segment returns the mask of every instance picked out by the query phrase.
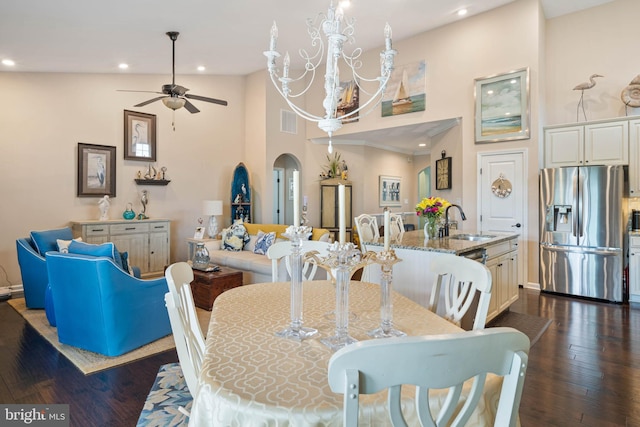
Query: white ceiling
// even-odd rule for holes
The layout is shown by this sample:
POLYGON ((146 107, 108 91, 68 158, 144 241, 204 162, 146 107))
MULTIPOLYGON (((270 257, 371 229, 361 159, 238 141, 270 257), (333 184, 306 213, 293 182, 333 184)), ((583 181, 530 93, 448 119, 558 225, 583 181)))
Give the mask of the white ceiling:
MULTIPOLYGON (((176 74, 198 74, 196 66, 206 66, 205 74, 228 75, 244 75, 266 68, 266 59, 262 53, 268 46, 270 28, 275 19, 279 28, 278 51, 296 52, 301 48, 310 48, 304 21, 328 10, 329 0, 239 0, 225 1, 203 0, 113 0, 96 2, 84 0, 3 0, 0 9, 0 60, 10 58, 17 64, 13 67, 0 66, 0 71, 35 72, 122 73, 171 74, 171 40, 164 34, 168 31, 180 31, 176 45, 176 74), (121 71, 117 65, 124 62, 129 64, 129 70, 121 71)), ((352 5, 344 14, 355 18, 355 45, 365 50, 380 48, 383 44, 383 29, 386 21, 393 27, 393 39, 397 41, 460 19, 455 12, 465 6, 469 11, 467 17, 510 3, 515 0, 352 0, 352 5)), ((608 2, 613 0, 541 0, 547 17, 553 17, 608 2)), ((357 136, 366 140, 366 134, 357 136)))

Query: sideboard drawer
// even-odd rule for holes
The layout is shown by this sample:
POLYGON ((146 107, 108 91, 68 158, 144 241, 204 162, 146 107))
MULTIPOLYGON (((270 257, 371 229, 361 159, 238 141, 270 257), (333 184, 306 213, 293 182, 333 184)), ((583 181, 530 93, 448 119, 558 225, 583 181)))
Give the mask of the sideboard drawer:
POLYGON ((87 237, 90 236, 101 236, 108 235, 109 233, 109 226, 107 225, 89 225, 91 226, 86 226, 85 232, 87 237))
POLYGON ((150 228, 150 232, 164 232, 169 230, 169 223, 165 222, 161 223, 151 223, 149 224, 150 228))
POLYGON ((118 224, 110 225, 110 233, 114 235, 127 234, 148 233, 149 229, 149 224, 145 223, 133 223, 129 224, 118 224))

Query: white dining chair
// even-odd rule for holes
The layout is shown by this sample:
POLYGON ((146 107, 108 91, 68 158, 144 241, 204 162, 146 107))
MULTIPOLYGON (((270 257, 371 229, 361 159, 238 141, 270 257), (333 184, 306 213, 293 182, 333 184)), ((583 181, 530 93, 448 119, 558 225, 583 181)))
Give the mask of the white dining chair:
MULTIPOLYGON (((267 256, 272 262, 272 282, 277 282, 281 280, 280 273, 280 263, 283 258, 289 279, 291 276, 291 266, 290 262, 291 248, 291 241, 287 241, 277 242, 270 246, 267 251, 267 256)), ((306 240, 302 242, 302 252, 303 256, 308 252, 317 251, 317 255, 321 257, 328 255, 328 248, 332 246, 330 242, 306 240)), ((302 272, 302 280, 305 281, 323 279, 327 278, 327 274, 316 276, 318 265, 311 260, 303 261, 302 272)))
POLYGON ((423 426, 465 426, 481 399, 488 372, 503 377, 494 423, 498 427, 515 426, 527 367, 530 342, 528 336, 512 328, 500 327, 459 333, 362 341, 342 348, 331 357, 328 367, 328 380, 331 390, 336 393, 344 394, 343 426, 358 426, 359 395, 376 393, 388 388, 387 408, 393 427, 408 426, 401 406, 408 406, 406 401, 401 403, 401 389, 404 384, 416 386, 415 403, 418 418, 423 426), (443 395, 429 396, 429 389, 449 389, 446 399, 442 399, 443 395), (442 402, 442 407, 435 416, 431 413, 430 404, 438 401, 442 402), (472 380, 471 384, 463 388, 466 380, 472 380))
POLYGON ((190 284, 194 278, 192 268, 185 262, 179 262, 169 266, 165 272, 169 292, 165 294, 165 301, 170 321, 179 361, 188 389, 194 398, 197 393, 198 379, 205 351, 205 339, 199 324, 190 284))
MULTIPOLYGON (((374 241, 378 241, 380 237, 379 228, 376 217, 368 214, 362 214, 354 218, 354 220, 358 234, 360 248, 363 254, 368 251, 367 243, 374 241)), ((371 265, 366 265, 363 269, 361 280, 366 281, 370 281, 370 269, 374 267, 371 265)))
POLYGON ((492 293, 492 279, 491 272, 484 264, 467 258, 450 254, 441 254, 433 259, 431 263, 431 271, 435 274, 435 278, 429 301, 428 308, 433 312, 441 315, 448 320, 459 326, 463 317, 471 306, 477 292, 479 296, 477 308, 475 315, 472 330, 484 329, 492 293), (439 296, 444 292, 444 300, 439 296), (440 308, 442 302, 444 306, 440 308))
POLYGON ((405 231, 403 219, 402 214, 390 213, 389 218, 389 226, 390 228, 389 233, 389 237, 391 242, 396 242, 396 243, 401 241, 405 231))

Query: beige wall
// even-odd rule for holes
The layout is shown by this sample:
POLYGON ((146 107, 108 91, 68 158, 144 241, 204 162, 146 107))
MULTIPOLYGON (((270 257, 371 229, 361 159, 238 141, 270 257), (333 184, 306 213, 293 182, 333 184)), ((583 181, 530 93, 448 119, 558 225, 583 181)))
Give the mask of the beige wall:
MULTIPOLYGON (((574 123, 576 119, 576 109, 581 93, 572 89, 577 85, 588 80, 590 75, 599 74, 605 76, 596 80, 596 86, 584 92, 584 103, 588 120, 604 119, 625 116, 625 107, 620 98, 620 93, 640 72, 638 57, 638 48, 637 17, 640 12, 640 3, 636 0, 618 0, 603 5, 547 21, 546 48, 546 70, 547 78, 545 87, 547 124, 574 123)), ((628 115, 640 115, 640 108, 628 108, 628 115)), ((580 122, 584 120, 581 111, 580 122)))
POLYGON ((6 269, 10 282, 21 283, 16 255, 15 239, 28 235, 29 231, 66 226, 70 220, 99 219, 98 198, 76 198, 76 155, 78 142, 116 146, 116 197, 112 198, 110 218, 120 218, 128 202, 132 202, 136 213, 141 209, 139 193, 143 188, 149 191, 148 216, 172 219, 172 259, 186 259, 185 237, 192 237, 201 211, 201 201, 207 199, 224 199, 225 212, 229 204, 229 182, 235 165, 244 159, 245 77, 182 76, 180 82, 194 93, 228 100, 229 107, 195 102, 202 112, 191 115, 183 109, 175 112, 175 132, 172 128, 173 113, 159 101, 142 109, 131 106, 149 98, 154 94, 116 92, 117 89, 157 90, 168 80, 162 76, 79 74, 0 73, 0 83, 4 101, 0 109, 0 199, 3 205, 0 224, 0 264, 6 269), (123 113, 125 109, 157 114, 157 167, 166 166, 170 184, 165 187, 138 187, 134 181, 136 172, 145 168, 147 163, 123 159, 123 113))
MULTIPOLYGON (((301 164, 303 193, 309 196, 311 224, 319 224, 319 191, 318 176, 326 162, 326 146, 313 144, 307 138, 325 136, 313 125, 298 120, 299 135, 279 133, 280 109, 286 106, 272 87, 264 70, 245 77, 211 76, 182 76, 179 81, 195 93, 229 100, 229 107, 197 103, 203 113, 192 115, 183 110, 175 112, 176 130, 171 130, 172 113, 159 102, 138 110, 131 106, 147 98, 147 94, 123 93, 116 89, 155 90, 168 81, 167 76, 0 73, 3 102, 0 106, 0 196, 3 206, 0 228, 0 265, 5 268, 12 283, 20 283, 14 240, 32 230, 59 227, 74 219, 98 218, 97 198, 76 198, 76 143, 81 142, 117 146, 117 195, 112 204, 111 217, 119 217, 129 201, 139 210, 139 188, 133 182, 134 175, 147 164, 122 160, 124 108, 158 115, 158 167, 167 166, 168 187, 150 187, 149 215, 153 217, 166 217, 172 219, 172 261, 186 258, 185 238, 192 236, 203 199, 223 199, 228 210, 229 186, 234 166, 243 161, 250 169, 254 196, 254 221, 270 222, 273 202, 270 173, 278 156, 288 152, 301 164)), ((426 111, 384 118, 374 113, 343 129, 347 133, 459 117, 462 125, 433 140, 438 144, 460 144, 446 150, 454 159, 454 189, 441 195, 456 201, 460 198, 469 219, 463 226, 468 229, 477 227, 477 180, 475 173, 478 152, 526 148, 528 155, 528 281, 537 282, 537 187, 542 125, 574 121, 578 93, 570 90, 594 72, 606 75, 586 97, 587 114, 593 119, 625 115, 619 93, 639 71, 633 56, 636 48, 633 18, 640 12, 640 1, 622 0, 545 22, 537 0, 518 0, 506 6, 393 44, 398 50, 397 65, 424 59, 427 65, 426 111), (531 67, 531 139, 517 142, 479 145, 474 144, 474 79, 523 67, 531 67)), ((412 211, 416 198, 415 177, 419 169, 439 158, 440 147, 433 156, 418 156, 408 163, 407 156, 360 146, 336 146, 349 166, 350 179, 354 181, 354 214, 377 210, 378 174, 403 177, 402 199, 408 199, 402 210, 412 211)), ((378 49, 366 54, 365 64, 377 63, 378 49)), ((316 104, 315 94, 308 99, 309 104, 316 104)), ((229 220, 227 213, 221 220, 226 225, 229 220)))

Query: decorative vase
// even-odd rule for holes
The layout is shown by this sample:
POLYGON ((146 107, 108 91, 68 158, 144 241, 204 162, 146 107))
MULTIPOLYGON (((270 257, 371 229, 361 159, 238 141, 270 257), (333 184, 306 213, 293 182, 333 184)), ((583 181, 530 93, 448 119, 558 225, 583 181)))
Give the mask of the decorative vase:
POLYGON ((424 231, 425 239, 434 239, 437 237, 438 229, 438 219, 435 217, 427 217, 427 221, 424 226, 424 231))
POLYGON ((123 218, 127 220, 133 220, 136 216, 136 215, 132 208, 132 204, 130 203, 128 203, 126 209, 123 213, 123 218))
POLYGON ((193 268, 202 270, 206 269, 209 265, 210 259, 209 252, 205 246, 204 242, 197 242, 194 257, 192 263, 193 268))

